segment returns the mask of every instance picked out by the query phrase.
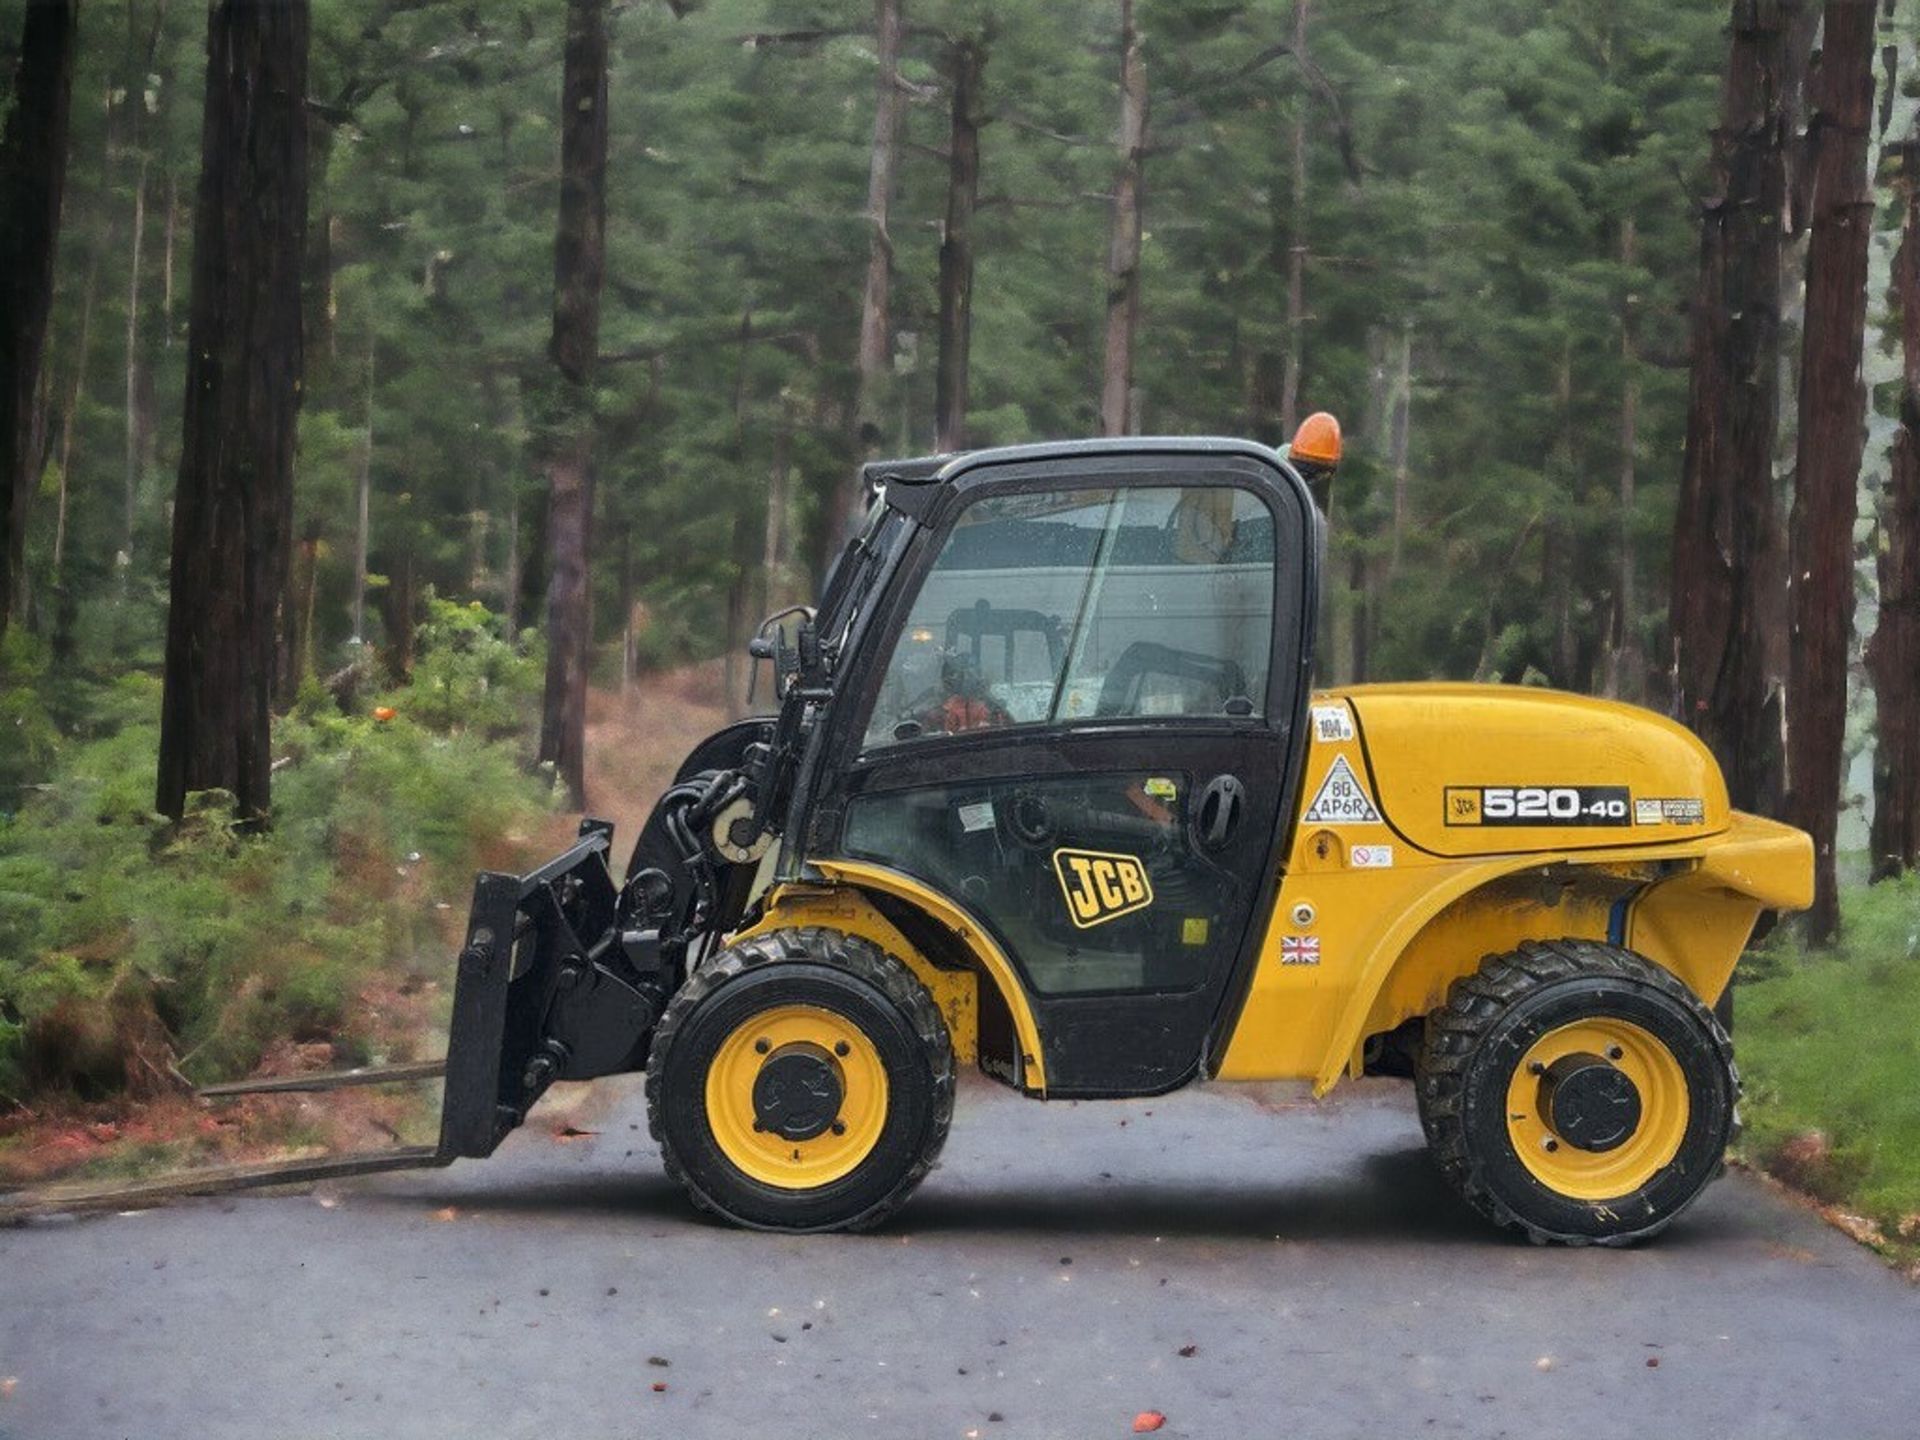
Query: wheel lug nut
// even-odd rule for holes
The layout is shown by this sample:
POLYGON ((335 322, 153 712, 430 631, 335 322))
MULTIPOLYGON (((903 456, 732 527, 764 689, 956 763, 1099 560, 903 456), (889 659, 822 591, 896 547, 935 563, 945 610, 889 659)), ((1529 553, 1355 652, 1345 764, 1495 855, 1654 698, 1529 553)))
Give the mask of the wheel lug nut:
POLYGON ((761 1038, 756 1040, 754 1048, 756 1053, 764 1055, 770 1051, 771 1047, 769 1040, 765 1038, 761 1038))
POLYGON ((1557 1152, 1559 1145, 1559 1141, 1551 1137, 1546 1137, 1542 1142, 1545 1150, 1549 1153, 1557 1152))
POLYGON ((832 1133, 836 1136, 842 1136, 846 1133, 847 1127, 844 1121, 836 1120, 831 1125, 832 1133))
POLYGON ((1612 1061, 1619 1061, 1623 1056, 1624 1052, 1621 1046, 1616 1045, 1608 1047, 1606 1054, 1607 1058, 1612 1061))
POLYGON ((1538 1076, 1545 1073, 1545 1067, 1543 1063, 1538 1061, 1534 1061, 1528 1065, 1528 1073, 1532 1075, 1538 1076))
POLYGON ((836 1042, 834 1049, 837 1056, 844 1057, 850 1054, 850 1045, 845 1040, 836 1042))

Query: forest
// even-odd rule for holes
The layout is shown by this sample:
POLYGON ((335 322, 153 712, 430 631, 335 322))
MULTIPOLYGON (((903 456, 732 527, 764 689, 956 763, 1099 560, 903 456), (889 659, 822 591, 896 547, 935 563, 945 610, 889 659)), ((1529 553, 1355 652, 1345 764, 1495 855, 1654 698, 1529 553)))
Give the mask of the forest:
POLYGON ((1239 434, 1281 444, 1310 410, 1341 417, 1348 453, 1332 497, 1320 681, 1447 677, 1553 686, 1646 704, 1697 728, 1723 762, 1736 805, 1787 817, 1816 835, 1822 878, 1808 938, 1836 936, 1842 890, 1920 863, 1920 89, 1912 0, 521 0, 0 0, 0 1108, 51 1091, 247 1069, 282 1031, 340 1034, 359 978, 325 992, 284 957, 443 957, 407 867, 471 868, 500 834, 591 801, 582 740, 590 694, 717 661, 729 709, 751 704, 744 645, 764 612, 811 595, 860 504, 859 464, 877 457, 1095 434, 1239 434))

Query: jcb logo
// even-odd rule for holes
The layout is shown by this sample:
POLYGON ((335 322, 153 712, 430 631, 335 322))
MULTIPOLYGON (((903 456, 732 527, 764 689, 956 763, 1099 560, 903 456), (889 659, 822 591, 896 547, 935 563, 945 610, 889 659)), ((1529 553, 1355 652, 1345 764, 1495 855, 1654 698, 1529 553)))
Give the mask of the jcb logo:
POLYGON ((1130 855, 1064 848, 1054 851, 1053 862, 1074 925, 1085 929, 1145 908, 1153 902, 1153 892, 1142 861, 1130 855))

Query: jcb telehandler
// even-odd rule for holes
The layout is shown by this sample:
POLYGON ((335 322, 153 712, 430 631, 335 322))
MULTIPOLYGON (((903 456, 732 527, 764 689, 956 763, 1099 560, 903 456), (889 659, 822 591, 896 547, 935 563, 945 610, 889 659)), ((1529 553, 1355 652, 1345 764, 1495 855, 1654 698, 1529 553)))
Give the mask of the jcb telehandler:
POLYGON ((1308 1079, 1317 1094, 1361 1073, 1410 1074, 1437 1165, 1469 1205, 1538 1241, 1624 1244, 1660 1231, 1719 1173, 1740 1095, 1729 1039, 1713 1012, 1759 915, 1810 902, 1812 846, 1800 831, 1732 810, 1713 757, 1686 729, 1642 709, 1538 689, 1432 683, 1311 689, 1326 491, 1339 455, 1338 425, 1320 414, 1281 453, 1248 441, 1138 438, 1018 447, 869 466, 872 509, 812 607, 773 616, 752 647, 775 671, 778 715, 731 724, 694 748, 615 877, 610 825, 588 820, 576 846, 529 875, 481 874, 459 963, 439 1147, 307 1166, 306 1175, 487 1156, 552 1083, 644 1069, 652 1129, 668 1167, 700 1205, 743 1225, 801 1231, 870 1227, 893 1215, 935 1163, 948 1131, 960 1063, 1034 1098, 1153 1096, 1193 1081, 1308 1079))
POLYGON ((1706 748, 1678 724, 1626 705, 1534 689, 1443 683, 1311 689, 1327 485, 1340 456, 1338 424, 1320 414, 1281 452, 1241 440, 1127 439, 1027 446, 869 466, 873 507, 813 607, 774 616, 752 647, 775 670, 778 716, 732 724, 696 746, 639 836, 623 878, 612 875, 610 826, 588 821, 577 846, 529 876, 481 875, 459 968, 441 1157, 488 1154, 552 1082, 641 1069, 664 1162, 700 1205, 744 1225, 800 1231, 871 1226, 894 1214, 934 1164, 948 1130, 958 1063, 1036 1098, 1152 1096, 1196 1080, 1308 1079, 1321 1094, 1346 1075, 1410 1072, 1438 1167, 1471 1206, 1538 1241, 1625 1243, 1665 1227, 1720 1170, 1740 1095, 1729 1038, 1713 1011, 1760 913, 1809 903, 1813 857, 1804 833, 1733 809, 1706 748))

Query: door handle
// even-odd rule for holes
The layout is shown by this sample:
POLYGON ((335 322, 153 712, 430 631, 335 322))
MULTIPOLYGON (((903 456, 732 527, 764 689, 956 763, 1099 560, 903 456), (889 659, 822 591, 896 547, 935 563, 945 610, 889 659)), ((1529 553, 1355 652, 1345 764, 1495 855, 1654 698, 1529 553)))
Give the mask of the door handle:
POLYGON ((1237 826, 1246 803, 1246 787, 1238 778, 1230 774, 1222 774, 1211 779, 1203 788, 1195 814, 1193 825, 1195 839, 1201 849, 1208 851, 1219 850, 1228 842, 1237 826))

